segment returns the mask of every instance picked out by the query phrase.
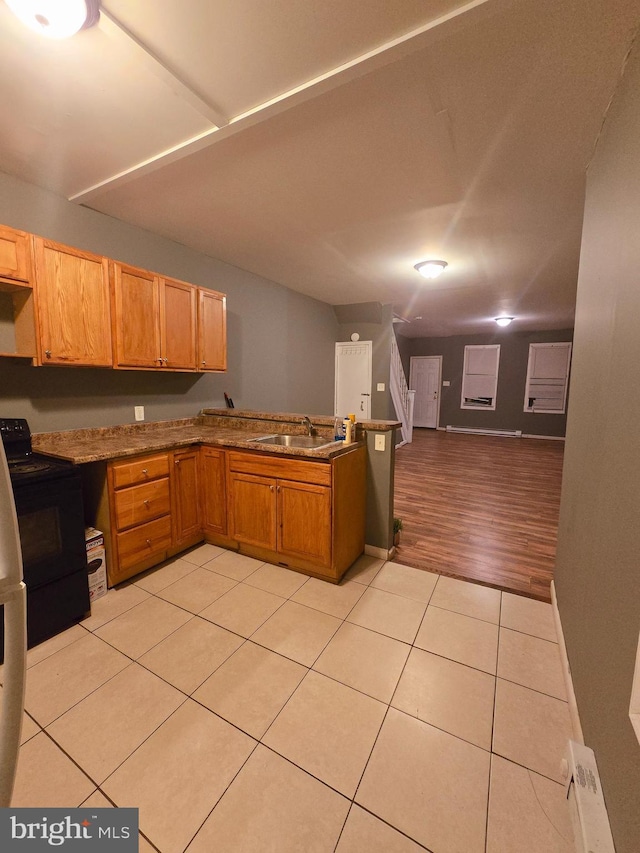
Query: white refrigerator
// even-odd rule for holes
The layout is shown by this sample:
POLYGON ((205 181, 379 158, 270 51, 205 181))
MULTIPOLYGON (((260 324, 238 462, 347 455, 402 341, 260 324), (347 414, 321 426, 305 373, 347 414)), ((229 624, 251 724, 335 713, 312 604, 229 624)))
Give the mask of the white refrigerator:
POLYGON ((0 604, 4 605, 4 643, 5 649, 2 700, 0 711, 0 807, 9 807, 13 793, 23 718, 26 665, 26 589, 23 579, 23 570, 18 525, 10 477, 3 445, 0 440, 0 604))

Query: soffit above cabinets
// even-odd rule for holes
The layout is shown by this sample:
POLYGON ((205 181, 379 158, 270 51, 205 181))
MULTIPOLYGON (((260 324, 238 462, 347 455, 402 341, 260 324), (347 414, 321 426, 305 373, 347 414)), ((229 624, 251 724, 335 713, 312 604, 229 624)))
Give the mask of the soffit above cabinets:
POLYGON ((0 132, 0 161, 4 170, 76 201, 332 304, 378 301, 413 321, 402 326, 404 336, 493 332, 493 318, 504 312, 518 317, 518 328, 566 328, 572 325, 580 243, 586 169, 640 15, 639 0, 475 0, 464 5, 457 0, 327 0, 321 4, 297 0, 193 0, 187 4, 173 0, 104 0, 101 24, 65 43, 45 42, 23 28, 0 2, 0 99, 13 107, 0 132), (450 264, 438 282, 424 283, 412 266, 427 257, 444 257, 450 264))

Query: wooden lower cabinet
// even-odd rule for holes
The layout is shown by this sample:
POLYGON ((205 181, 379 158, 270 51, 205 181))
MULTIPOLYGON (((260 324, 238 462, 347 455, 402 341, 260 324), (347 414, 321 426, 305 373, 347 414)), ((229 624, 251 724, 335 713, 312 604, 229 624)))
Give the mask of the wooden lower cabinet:
POLYGON ((317 462, 249 452, 228 452, 228 496, 229 518, 228 537, 243 553, 336 582, 364 549, 365 504, 366 494, 365 448, 356 448, 351 452, 327 461, 317 462))
POLYGON ((171 517, 168 515, 161 518, 116 534, 118 562, 117 572, 120 577, 112 582, 116 583, 140 571, 130 572, 130 569, 154 557, 167 551, 172 545, 171 517))
POLYGON ((173 545, 177 547, 181 546, 188 547, 194 538, 201 537, 202 528, 200 504, 200 457, 198 448, 173 452, 173 487, 174 491, 173 518, 173 545))
POLYGON ((85 482, 93 517, 109 542, 108 565, 110 587, 205 539, 247 555, 337 583, 364 548, 366 485, 366 449, 360 446, 331 460, 313 461, 303 458, 205 446, 145 455, 107 464, 106 491, 104 487, 104 466, 85 482))
POLYGON ((98 519, 99 523, 111 529, 108 568, 109 586, 115 585, 202 540, 200 500, 200 469, 198 448, 146 455, 107 464, 108 515, 98 519))
POLYGON ((277 546, 276 527, 277 512, 275 495, 276 481, 269 478, 240 473, 231 473, 229 481, 231 529, 230 536, 237 541, 275 551, 277 546))
POLYGON ((331 566, 332 547, 331 538, 331 489, 327 487, 279 480, 276 488, 277 498, 278 535, 277 549, 280 555, 293 559, 301 559, 327 568, 331 566))
POLYGON ((202 519, 204 532, 225 537, 227 533, 227 500, 226 477, 226 451, 218 448, 203 446, 200 450, 200 462, 201 478, 200 491, 202 502, 202 519))

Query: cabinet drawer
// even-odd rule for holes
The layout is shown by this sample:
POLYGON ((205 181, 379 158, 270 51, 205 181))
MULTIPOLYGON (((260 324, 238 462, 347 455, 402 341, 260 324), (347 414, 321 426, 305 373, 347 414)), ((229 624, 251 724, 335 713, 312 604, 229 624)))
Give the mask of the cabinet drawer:
POLYGON ((230 471, 280 479, 292 480, 320 485, 331 485, 331 465, 327 462, 318 462, 302 460, 297 458, 284 458, 258 453, 245 453, 232 452, 228 454, 230 471))
POLYGON ((138 526, 116 536, 120 571, 124 570, 142 561, 156 553, 171 548, 171 516, 165 516, 153 521, 138 526))
POLYGON ((171 508, 169 482, 168 478, 163 478, 154 481, 123 489, 114 493, 115 524, 118 531, 144 523, 168 514, 171 508))
POLYGON ((162 477, 167 477, 169 473, 169 459, 167 453, 139 458, 132 461, 112 463, 113 485, 115 489, 146 482, 162 477))

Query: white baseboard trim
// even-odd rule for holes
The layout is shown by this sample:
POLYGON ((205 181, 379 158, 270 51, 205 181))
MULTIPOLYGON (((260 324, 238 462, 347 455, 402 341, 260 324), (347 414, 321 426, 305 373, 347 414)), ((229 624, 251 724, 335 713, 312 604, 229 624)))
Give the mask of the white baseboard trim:
POLYGON ((389 560, 395 553, 395 547, 393 546, 389 550, 370 545, 365 544, 364 551, 365 554, 371 556, 384 560, 389 560))
POLYGON ((570 669, 559 611, 558 609, 554 582, 551 580, 551 590, 552 606, 564 680, 567 692, 568 706, 571 722, 574 740, 584 745, 584 740, 570 669))
POLYGON ((522 438, 539 439, 544 440, 561 441, 565 441, 565 436, 554 436, 534 434, 526 434, 522 433, 522 438))

